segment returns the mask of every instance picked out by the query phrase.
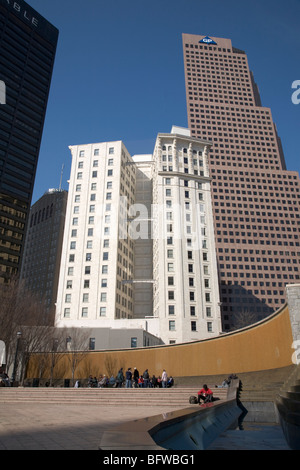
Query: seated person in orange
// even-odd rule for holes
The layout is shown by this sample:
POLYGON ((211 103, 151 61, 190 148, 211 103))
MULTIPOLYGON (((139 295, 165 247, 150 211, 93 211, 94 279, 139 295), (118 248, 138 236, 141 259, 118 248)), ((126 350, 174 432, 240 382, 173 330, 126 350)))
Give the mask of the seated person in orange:
POLYGON ((208 388, 206 384, 204 384, 202 389, 198 392, 198 404, 202 403, 201 402, 201 398, 204 402, 204 403, 212 401, 213 396, 213 392, 208 388))

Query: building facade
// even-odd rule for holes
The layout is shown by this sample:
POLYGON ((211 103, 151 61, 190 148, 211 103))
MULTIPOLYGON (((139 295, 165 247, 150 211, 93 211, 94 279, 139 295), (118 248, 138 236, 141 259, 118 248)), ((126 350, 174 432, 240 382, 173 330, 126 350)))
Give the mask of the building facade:
POLYGON ((190 132, 174 126, 170 134, 158 134, 153 156, 154 161, 153 172, 153 199, 155 214, 153 218, 153 277, 154 283, 153 314, 159 318, 160 327, 168 343, 178 343, 205 338, 211 335, 218 335, 221 329, 218 282, 211 200, 210 181, 207 162, 210 144, 190 137, 190 132))
POLYGON ((212 198, 218 268, 219 272, 223 330, 229 330, 263 318, 286 302, 285 285, 299 281, 299 262, 300 258, 299 239, 299 176, 297 172, 287 171, 281 143, 269 108, 262 106, 257 86, 250 70, 245 52, 232 46, 230 39, 183 34, 183 44, 188 123, 192 136, 210 141, 212 145, 209 155, 209 171, 212 178, 212 198))
POLYGON ((219 299, 210 192, 210 179, 208 174, 207 155, 209 144, 190 137, 188 130, 174 128, 170 134, 159 134, 153 155, 139 155, 131 157, 122 141, 91 144, 71 147, 72 162, 56 311, 56 326, 63 326, 93 328, 134 328, 139 327, 167 343, 190 341, 219 334, 220 330, 219 299), (183 233, 179 230, 183 219, 185 229, 183 233))
POLYGON ((30 207, 36 170, 55 55, 58 37, 58 30, 22 0, 14 1, 0 0, 0 45, 1 49, 0 66, 0 79, 5 92, 0 105, 0 239, 0 282, 4 281, 20 270, 25 234, 30 207))
POLYGON ((135 183, 135 174, 136 170, 131 157, 123 143, 117 142, 71 146, 72 160, 61 267, 57 303, 57 322, 69 324, 74 322, 79 326, 91 326, 100 322, 133 317, 133 289, 129 281, 133 281, 134 243, 127 236, 127 208, 134 203, 135 183))
POLYGON ((67 191, 61 190, 50 189, 31 207, 28 226, 26 235, 24 251, 20 273, 20 278, 26 285, 31 292, 36 295, 37 299, 44 302, 46 314, 45 321, 50 324, 54 322, 56 300, 63 238, 67 198, 67 191))

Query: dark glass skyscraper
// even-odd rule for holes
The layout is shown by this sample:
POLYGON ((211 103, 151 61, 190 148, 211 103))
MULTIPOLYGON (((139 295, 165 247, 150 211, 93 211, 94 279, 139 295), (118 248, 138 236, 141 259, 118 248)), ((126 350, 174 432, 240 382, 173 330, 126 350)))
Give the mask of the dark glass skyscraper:
POLYGON ((0 77, 2 89, 0 109, 0 283, 7 279, 13 274, 18 272, 23 249, 25 231, 30 208, 46 110, 58 37, 58 30, 24 1, 0 0, 0 77))

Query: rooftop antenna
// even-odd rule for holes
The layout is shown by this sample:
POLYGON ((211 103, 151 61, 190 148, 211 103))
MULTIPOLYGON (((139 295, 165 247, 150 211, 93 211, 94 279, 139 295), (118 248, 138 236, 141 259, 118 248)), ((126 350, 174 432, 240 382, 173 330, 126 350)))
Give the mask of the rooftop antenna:
POLYGON ((59 191, 61 191, 62 179, 64 167, 64 163, 62 166, 60 181, 59 187, 59 191))

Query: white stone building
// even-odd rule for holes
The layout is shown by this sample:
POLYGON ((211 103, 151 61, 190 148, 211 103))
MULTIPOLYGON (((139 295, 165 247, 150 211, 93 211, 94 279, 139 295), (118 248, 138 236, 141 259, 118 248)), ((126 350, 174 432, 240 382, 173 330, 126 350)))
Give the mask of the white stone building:
POLYGON ((165 344, 190 341, 218 335, 221 331, 218 281, 211 206, 210 179, 208 174, 207 157, 209 143, 191 137, 187 129, 173 128, 171 133, 158 135, 153 155, 138 155, 131 157, 122 141, 71 146, 72 162, 63 249, 56 312, 56 326, 74 326, 92 328, 141 328, 162 339, 165 344))

